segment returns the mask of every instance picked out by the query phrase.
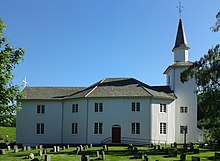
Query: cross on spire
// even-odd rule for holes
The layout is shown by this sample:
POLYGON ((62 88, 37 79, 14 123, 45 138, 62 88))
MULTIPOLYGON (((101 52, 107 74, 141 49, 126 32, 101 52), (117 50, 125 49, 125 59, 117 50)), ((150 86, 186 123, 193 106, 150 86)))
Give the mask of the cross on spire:
POLYGON ((181 0, 179 0, 179 5, 177 6, 179 14, 180 20, 182 16, 182 12, 183 6, 181 2, 181 0))

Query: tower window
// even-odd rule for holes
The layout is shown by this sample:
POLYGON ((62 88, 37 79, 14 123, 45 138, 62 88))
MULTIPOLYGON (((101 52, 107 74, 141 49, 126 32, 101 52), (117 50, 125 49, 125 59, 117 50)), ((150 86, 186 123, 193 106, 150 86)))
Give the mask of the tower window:
POLYGON ((167 105, 165 104, 160 104, 160 112, 166 113, 167 109, 167 105))

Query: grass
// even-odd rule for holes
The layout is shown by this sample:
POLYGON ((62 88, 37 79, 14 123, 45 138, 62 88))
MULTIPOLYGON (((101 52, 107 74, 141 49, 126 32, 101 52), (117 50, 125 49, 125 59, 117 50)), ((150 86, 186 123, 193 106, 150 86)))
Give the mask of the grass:
MULTIPOLYGON (((59 160, 65 161, 74 160, 72 161, 77 161, 81 160, 81 156, 82 154, 91 156, 90 157, 90 161, 100 160, 100 159, 96 157, 96 151, 98 151, 102 149, 102 147, 93 147, 88 149, 84 151, 78 155, 76 154, 76 150, 75 146, 65 150, 61 150, 59 153, 49 152, 51 148, 47 149, 48 153, 46 154, 51 155, 51 160, 54 161, 61 161, 59 160)), ((105 152, 106 156, 106 161, 142 161, 145 159, 134 159, 133 157, 134 155, 129 152, 127 147, 125 146, 109 146, 108 151, 109 152, 105 152)), ((40 159, 44 160, 44 155, 40 157, 41 156, 37 156, 38 150, 23 151, 20 149, 18 153, 14 153, 12 150, 8 151, 7 150, 5 155, 0 155, 0 160, 3 161, 15 161, 28 160, 27 157, 30 153, 33 153, 40 161, 40 159)), ((172 157, 161 153, 161 155, 158 150, 154 150, 152 148, 144 146, 142 147, 138 147, 138 151, 142 151, 143 153, 147 152, 148 154, 149 161, 153 161, 157 160, 164 161, 169 161, 178 160, 180 159, 180 155, 179 153, 177 157, 172 157), (153 150, 155 153, 156 154, 153 154, 153 150)), ((198 154, 194 154, 190 152, 186 153, 187 157, 186 160, 191 160, 192 156, 200 156, 201 161, 209 160, 213 160, 214 152, 207 149, 200 149, 200 153, 198 154)))
MULTIPOLYGON (((90 156, 90 161, 100 160, 100 159, 96 157, 96 151, 98 151, 102 149, 102 147, 93 147, 86 150, 81 153, 81 154, 77 155, 76 152, 76 147, 72 147, 70 148, 65 150, 61 150, 59 153, 49 152, 52 148, 48 148, 47 150, 47 154, 51 156, 51 160, 54 161, 68 161, 70 160, 77 161, 81 160, 81 156, 82 154, 90 156)), ((128 146, 111 146, 108 148, 108 152, 105 152, 106 156, 106 161, 142 161, 145 159, 135 159, 133 154, 130 153, 127 147, 128 146)), ((8 151, 7 150, 5 155, 0 155, 0 160, 3 161, 14 161, 31 160, 27 158, 29 154, 32 153, 40 160, 44 160, 44 155, 42 156, 38 156, 38 150, 22 151, 20 148, 18 153, 14 153, 13 150, 8 151)), ((157 160, 162 161, 168 161, 179 160, 180 158, 180 151, 177 156, 178 157, 173 157, 165 154, 165 153, 158 150, 154 150, 153 148, 142 146, 143 147, 138 147, 138 151, 141 151, 148 154, 149 161, 153 161, 157 160)), ((0 143, 6 143, 8 144, 12 142, 15 142, 16 129, 13 127, 0 127, 0 143)), ((201 161, 213 160, 214 153, 215 152, 209 149, 200 148, 200 153, 198 154, 194 154, 191 152, 186 152, 187 160, 191 160, 192 156, 199 156, 201 161)), ((161 146, 162 149, 162 147, 166 148, 165 146, 161 146)), ((177 148, 181 148, 183 147, 179 147, 177 148)))
POLYGON ((0 127, 0 143, 8 143, 15 142, 16 138, 16 128, 14 127, 0 127))

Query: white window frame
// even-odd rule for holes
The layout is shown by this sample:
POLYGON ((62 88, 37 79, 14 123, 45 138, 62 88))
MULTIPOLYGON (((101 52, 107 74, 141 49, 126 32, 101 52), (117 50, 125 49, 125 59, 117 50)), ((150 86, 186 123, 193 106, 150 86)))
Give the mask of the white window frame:
POLYGON ((104 110, 104 108, 103 103, 96 103, 98 102, 94 103, 94 112, 103 112, 104 110))
POLYGON ((140 134, 141 132, 141 124, 138 122, 135 123, 134 121, 132 124, 131 122, 131 134, 140 134))
POLYGON ((72 104, 72 113, 78 113, 79 108, 78 110, 78 104, 72 104))
POLYGON ((99 122, 95 122, 94 125, 94 134, 97 135, 103 134, 103 123, 99 122))
POLYGON ((139 102, 132 102, 131 105, 131 111, 139 111, 137 112, 141 111, 141 103, 139 102))
POLYGON ((37 114, 44 114, 45 112, 45 105, 37 105, 37 114))
POLYGON ((180 113, 189 113, 189 107, 187 106, 181 106, 180 109, 180 113))
POLYGON ((41 135, 45 134, 45 124, 43 123, 37 123, 36 126, 36 133, 37 135, 41 135))
POLYGON ((167 134, 167 123, 163 122, 160 122, 160 126, 159 130, 161 135, 163 135, 167 134))
POLYGON ((160 113, 167 113, 167 104, 160 104, 160 113))
POLYGON ((78 123, 72 123, 72 135, 74 135, 78 134, 78 123))

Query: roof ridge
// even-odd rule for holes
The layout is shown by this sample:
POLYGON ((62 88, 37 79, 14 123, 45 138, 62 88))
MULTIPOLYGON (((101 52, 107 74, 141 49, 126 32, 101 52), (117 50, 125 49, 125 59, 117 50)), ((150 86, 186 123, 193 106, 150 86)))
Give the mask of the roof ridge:
POLYGON ((98 82, 96 86, 95 84, 95 87, 90 90, 85 96, 86 97, 88 97, 98 86, 100 83, 101 85, 102 81, 103 83, 106 78, 102 79, 100 82, 99 80, 99 84, 98 82))
POLYGON ((149 94, 150 94, 152 98, 154 96, 148 91, 146 89, 142 84, 144 84, 149 87, 150 87, 150 86, 142 82, 141 82, 138 80, 134 78, 131 79, 134 79, 141 87, 141 88, 149 94))

